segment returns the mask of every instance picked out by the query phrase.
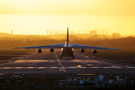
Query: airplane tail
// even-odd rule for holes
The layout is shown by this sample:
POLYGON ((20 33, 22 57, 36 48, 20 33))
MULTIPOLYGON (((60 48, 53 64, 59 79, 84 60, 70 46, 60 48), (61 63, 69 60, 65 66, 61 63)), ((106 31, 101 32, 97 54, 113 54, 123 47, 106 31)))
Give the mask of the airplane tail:
POLYGON ((67 45, 69 45, 69 28, 67 26, 67 45))

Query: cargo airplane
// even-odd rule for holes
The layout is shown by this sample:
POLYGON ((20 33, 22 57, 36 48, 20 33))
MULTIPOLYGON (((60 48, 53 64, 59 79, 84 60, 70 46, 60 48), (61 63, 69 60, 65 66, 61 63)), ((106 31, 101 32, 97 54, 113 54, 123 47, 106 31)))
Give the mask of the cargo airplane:
POLYGON ((69 40, 69 29, 67 26, 67 42, 58 44, 54 44, 48 45, 37 46, 23 47, 16 47, 12 49, 19 49, 23 48, 28 49, 38 49, 38 53, 42 53, 42 49, 50 49, 50 52, 54 52, 54 49, 61 49, 60 58, 65 57, 70 57, 75 58, 75 56, 73 50, 74 49, 80 49, 80 50, 83 54, 85 51, 85 49, 92 49, 92 51, 95 55, 97 52, 97 50, 121 50, 123 49, 109 48, 101 47, 93 46, 83 45, 70 43, 69 40))

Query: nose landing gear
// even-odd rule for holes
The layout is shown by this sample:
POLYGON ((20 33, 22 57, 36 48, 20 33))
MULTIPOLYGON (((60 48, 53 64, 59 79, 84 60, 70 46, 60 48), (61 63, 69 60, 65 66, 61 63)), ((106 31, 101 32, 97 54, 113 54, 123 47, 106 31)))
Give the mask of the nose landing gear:
POLYGON ((73 54, 72 58, 75 59, 75 56, 73 54))
POLYGON ((62 55, 60 55, 60 59, 62 59, 62 55))
MULTIPOLYGON (((73 54, 72 59, 75 59, 75 56, 73 54)), ((60 55, 60 59, 62 59, 62 55, 60 55)))

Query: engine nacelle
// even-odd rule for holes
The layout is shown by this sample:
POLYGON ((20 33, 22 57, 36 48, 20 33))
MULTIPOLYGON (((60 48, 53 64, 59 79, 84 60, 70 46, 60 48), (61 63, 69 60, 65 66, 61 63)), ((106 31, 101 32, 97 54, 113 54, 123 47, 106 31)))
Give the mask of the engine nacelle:
POLYGON ((85 49, 81 49, 81 52, 84 53, 85 51, 85 49))
POLYGON ((54 49, 52 48, 51 47, 50 52, 54 52, 54 49))
POLYGON ((40 49, 38 49, 38 53, 42 53, 42 50, 40 49))
POLYGON ((97 50, 92 50, 92 53, 96 54, 97 52, 97 50))

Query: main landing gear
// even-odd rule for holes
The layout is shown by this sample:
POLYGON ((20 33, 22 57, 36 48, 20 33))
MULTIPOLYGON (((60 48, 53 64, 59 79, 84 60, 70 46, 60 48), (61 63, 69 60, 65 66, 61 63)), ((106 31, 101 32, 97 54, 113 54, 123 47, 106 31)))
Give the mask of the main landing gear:
POLYGON ((62 59, 62 55, 60 55, 60 59, 62 59))
MULTIPOLYGON (((73 54, 72 58, 75 59, 75 56, 73 54)), ((60 59, 62 59, 62 55, 60 55, 60 59)))
POLYGON ((72 58, 75 59, 75 56, 73 54, 72 58))

